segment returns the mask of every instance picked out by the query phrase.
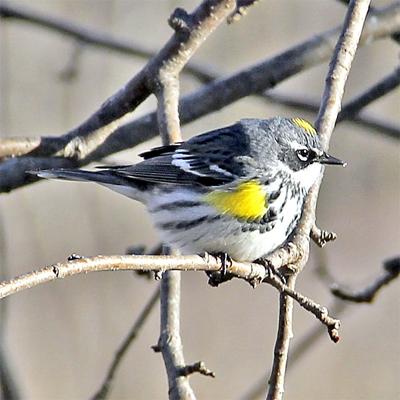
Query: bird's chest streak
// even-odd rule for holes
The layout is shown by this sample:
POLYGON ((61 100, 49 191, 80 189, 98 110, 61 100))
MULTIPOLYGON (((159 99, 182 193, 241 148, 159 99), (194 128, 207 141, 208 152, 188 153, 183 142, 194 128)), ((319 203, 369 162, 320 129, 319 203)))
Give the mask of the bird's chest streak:
POLYGON ((226 218, 231 218, 240 222, 242 232, 250 232, 257 231, 262 234, 272 231, 283 240, 289 235, 294 228, 300 215, 304 197, 305 194, 301 188, 296 185, 289 185, 282 181, 278 187, 271 188, 277 185, 264 186, 255 181, 251 181, 243 183, 233 190, 225 191, 218 191, 205 195, 205 201, 216 209, 220 214, 226 218))

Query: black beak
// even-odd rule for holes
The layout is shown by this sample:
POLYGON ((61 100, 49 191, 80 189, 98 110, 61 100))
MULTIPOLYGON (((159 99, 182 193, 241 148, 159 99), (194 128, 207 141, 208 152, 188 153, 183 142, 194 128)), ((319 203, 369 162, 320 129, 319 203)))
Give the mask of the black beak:
POLYGON ((343 161, 324 152, 321 156, 318 157, 316 161, 322 164, 335 165, 340 165, 344 167, 348 164, 347 163, 343 161))

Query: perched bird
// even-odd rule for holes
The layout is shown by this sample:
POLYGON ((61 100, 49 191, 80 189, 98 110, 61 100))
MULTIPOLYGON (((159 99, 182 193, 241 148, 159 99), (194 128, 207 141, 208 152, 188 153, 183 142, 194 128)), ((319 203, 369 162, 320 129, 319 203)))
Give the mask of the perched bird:
POLYGON ((99 167, 99 171, 87 171, 76 169, 58 169, 34 171, 40 177, 95 182, 143 203, 151 214, 160 233, 162 241, 179 250, 184 254, 209 253, 225 253, 237 261, 253 261, 267 255, 285 242, 295 227, 301 215, 306 194, 321 174, 323 164, 344 165, 344 162, 324 152, 316 131, 310 123, 300 118, 275 117, 270 119, 244 119, 233 125, 198 135, 184 142, 158 147, 141 154, 144 160, 134 165, 99 167))

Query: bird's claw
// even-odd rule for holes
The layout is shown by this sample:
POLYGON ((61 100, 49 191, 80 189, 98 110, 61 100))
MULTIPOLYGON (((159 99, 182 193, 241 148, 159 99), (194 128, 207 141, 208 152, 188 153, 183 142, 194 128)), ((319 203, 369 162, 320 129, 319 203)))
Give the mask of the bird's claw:
POLYGON ((231 280, 233 276, 229 274, 228 269, 232 264, 232 260, 230 256, 226 253, 220 252, 222 253, 217 253, 213 254, 205 253, 205 259, 209 254, 221 262, 221 269, 218 271, 208 271, 206 272, 209 279, 208 283, 212 286, 216 287, 220 284, 225 282, 231 280))

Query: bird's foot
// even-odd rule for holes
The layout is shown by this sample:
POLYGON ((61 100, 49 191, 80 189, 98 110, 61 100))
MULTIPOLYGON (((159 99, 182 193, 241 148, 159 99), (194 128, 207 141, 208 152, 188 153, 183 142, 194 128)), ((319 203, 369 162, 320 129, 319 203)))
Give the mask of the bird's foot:
MULTIPOLYGON (((234 277, 228 272, 228 268, 232 263, 232 258, 226 253, 221 252, 219 253, 209 254, 212 256, 219 260, 221 264, 221 269, 218 271, 212 271, 206 272, 209 279, 208 283, 212 286, 216 287, 222 283, 226 282, 232 279, 234 277)), ((208 255, 206 252, 205 257, 208 255)))

